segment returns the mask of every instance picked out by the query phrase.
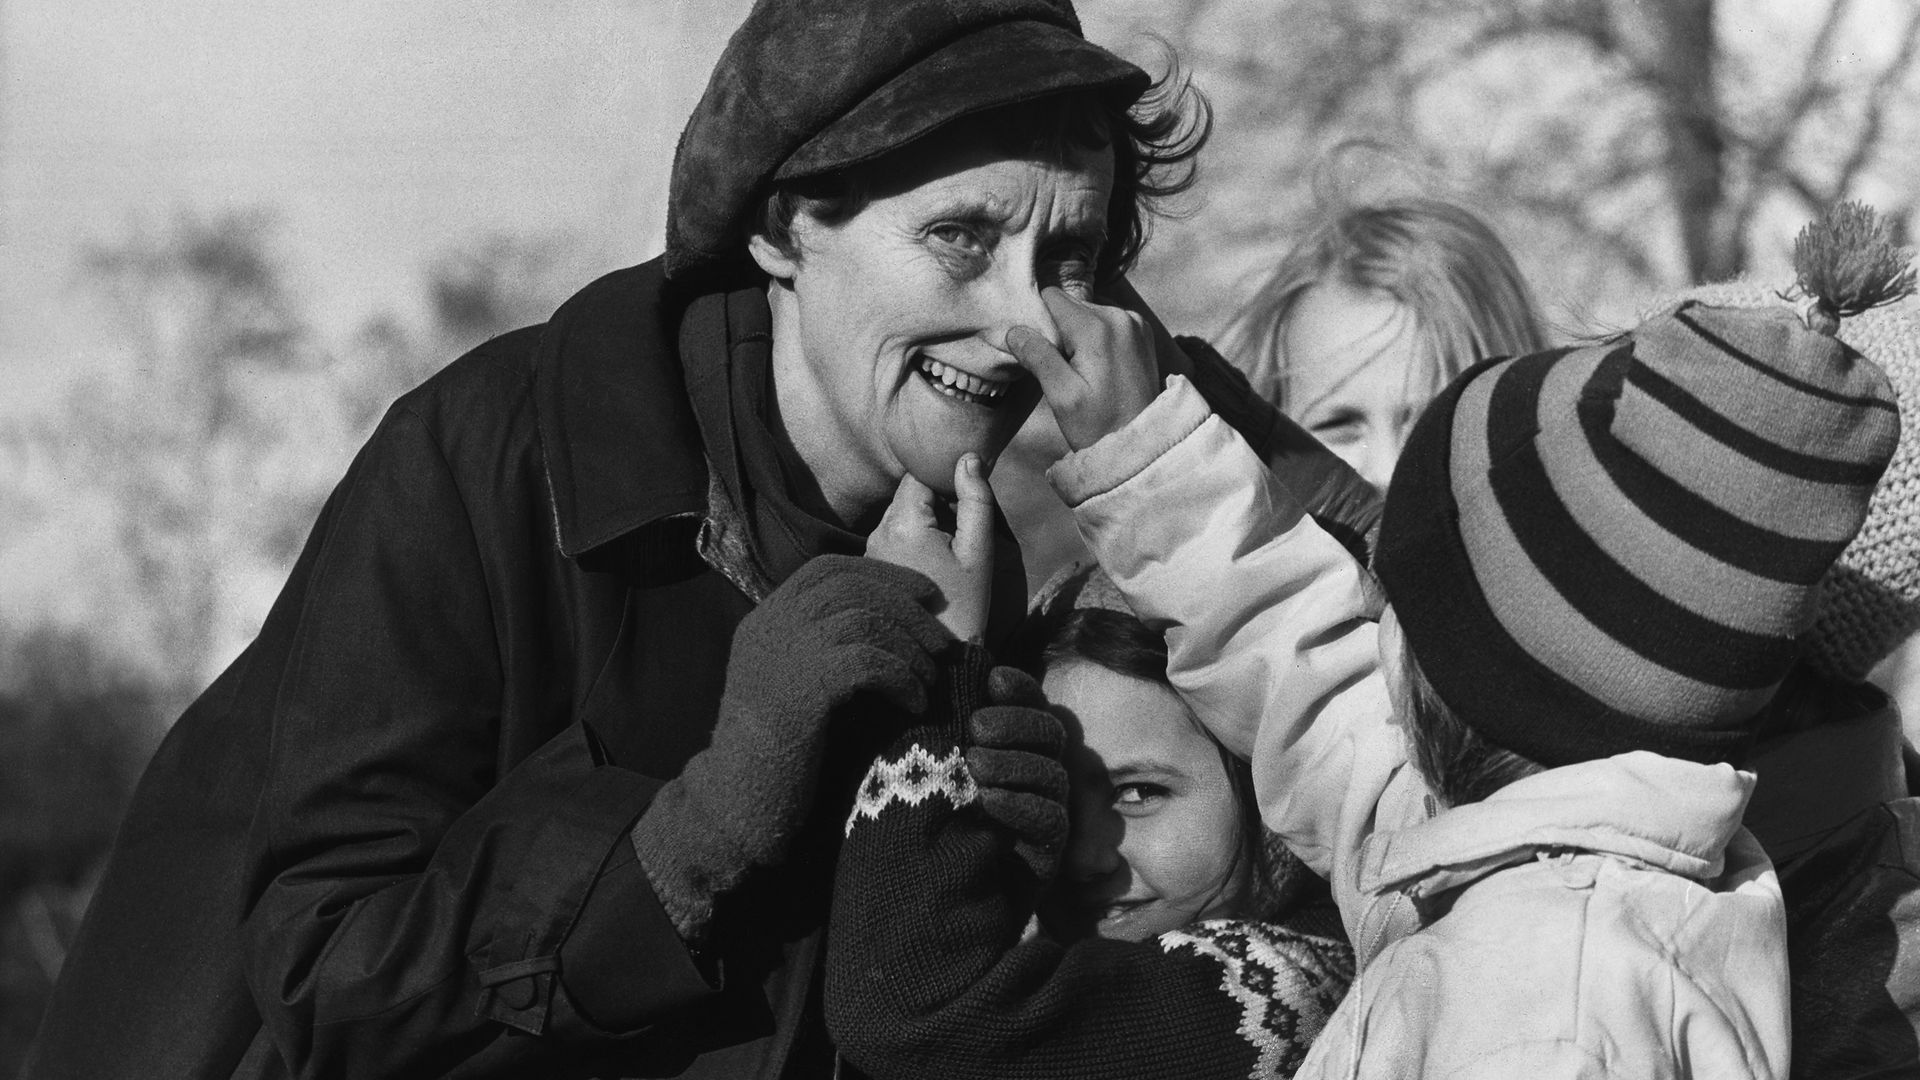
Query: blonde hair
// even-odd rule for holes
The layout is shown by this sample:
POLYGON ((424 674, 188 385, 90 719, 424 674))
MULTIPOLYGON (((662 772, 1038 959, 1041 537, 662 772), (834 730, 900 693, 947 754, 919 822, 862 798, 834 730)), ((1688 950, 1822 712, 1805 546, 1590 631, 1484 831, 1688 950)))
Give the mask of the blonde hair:
MULTIPOLYGON (((1423 358, 1428 384, 1419 396, 1423 401, 1472 364, 1489 357, 1526 354, 1546 349, 1547 341, 1531 295, 1509 251, 1481 219, 1461 207, 1432 199, 1408 198, 1346 208, 1313 230, 1281 260, 1222 334, 1223 352, 1247 372, 1256 389, 1290 416, 1298 413, 1287 400, 1289 377, 1283 345, 1287 321, 1300 297, 1313 285, 1334 283, 1383 292, 1408 308, 1413 317, 1417 354, 1423 358)), ((1409 395, 1418 385, 1410 372, 1409 395)))

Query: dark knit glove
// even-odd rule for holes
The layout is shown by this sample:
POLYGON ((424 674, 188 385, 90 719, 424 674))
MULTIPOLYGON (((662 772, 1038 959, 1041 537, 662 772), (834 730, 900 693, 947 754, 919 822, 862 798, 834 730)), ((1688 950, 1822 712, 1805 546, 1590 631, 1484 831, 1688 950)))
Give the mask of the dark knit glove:
POLYGON ((1068 777, 1060 760, 1065 734, 1059 719, 1044 708, 1045 700, 1038 684, 1022 670, 999 666, 988 675, 988 705, 974 710, 966 723, 970 744, 964 757, 976 784, 981 811, 1015 836, 1015 850, 1042 882, 1052 879, 1068 835, 1068 777))
MULTIPOLYGON (((735 634, 719 715, 709 747, 691 759, 679 777, 663 787, 631 833, 636 853, 666 911, 689 943, 703 939, 716 898, 739 885, 751 870, 779 863, 811 809, 829 718, 858 694, 873 694, 908 714, 924 712, 938 671, 934 655, 953 640, 926 606, 937 593, 931 580, 914 571, 875 560, 829 555, 808 562, 742 621, 735 634)), ((876 709, 864 715, 897 716, 896 710, 876 709)))

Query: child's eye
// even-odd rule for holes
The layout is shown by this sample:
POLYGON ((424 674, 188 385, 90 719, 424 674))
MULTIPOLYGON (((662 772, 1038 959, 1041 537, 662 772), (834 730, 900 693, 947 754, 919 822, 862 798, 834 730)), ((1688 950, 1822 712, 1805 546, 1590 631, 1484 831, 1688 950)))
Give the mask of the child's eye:
POLYGON ((1131 782, 1115 785, 1113 789, 1113 804, 1122 810, 1137 809, 1148 807, 1167 796, 1170 792, 1163 785, 1141 782, 1131 782))
POLYGON ((1308 430, 1320 441, 1329 446, 1350 445, 1364 440, 1365 425, 1361 418, 1348 414, 1341 414, 1314 421, 1308 425, 1308 430))

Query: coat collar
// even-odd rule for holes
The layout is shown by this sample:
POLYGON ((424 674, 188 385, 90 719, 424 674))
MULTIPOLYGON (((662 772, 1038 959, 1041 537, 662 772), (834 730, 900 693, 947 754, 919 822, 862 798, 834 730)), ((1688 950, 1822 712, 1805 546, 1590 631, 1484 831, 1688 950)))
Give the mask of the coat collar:
POLYGON ((1877 687, 1849 687, 1843 691, 1853 700, 1834 705, 1825 723, 1763 739, 1743 764, 1759 778, 1744 821, 1776 863, 1784 864, 1813 848, 1860 811, 1907 795, 1903 750, 1905 741, 1899 711, 1877 687))
POLYGON ((571 559, 617 563, 646 577, 680 569, 693 551, 692 537, 708 509, 708 468, 675 343, 678 306, 667 299, 660 259, 606 275, 566 301, 548 323, 535 350, 534 400, 559 551, 571 559))
POLYGON ((1372 835, 1362 847, 1359 881, 1361 890, 1372 895, 1400 889, 1419 900, 1464 887, 1502 868, 1530 860, 1544 850, 1575 850, 1620 856, 1702 882, 1721 876, 1727 847, 1740 828, 1742 815, 1754 787, 1754 776, 1725 764, 1704 765, 1640 751, 1548 770, 1513 783, 1480 803, 1448 809, 1420 825, 1372 835))

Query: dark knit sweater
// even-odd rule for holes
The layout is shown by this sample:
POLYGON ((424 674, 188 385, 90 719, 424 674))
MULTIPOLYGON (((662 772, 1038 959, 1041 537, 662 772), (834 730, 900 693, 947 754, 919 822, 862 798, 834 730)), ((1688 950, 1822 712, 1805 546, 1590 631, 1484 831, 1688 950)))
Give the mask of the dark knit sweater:
POLYGON ((1092 939, 1063 944, 1031 932, 1035 877, 1014 851, 1012 835, 981 813, 977 786, 965 763, 962 726, 950 705, 903 734, 870 768, 847 824, 828 938, 826 1020, 844 1058, 879 1080, 925 1077, 1241 1078, 1291 1076, 1353 980, 1353 955, 1345 943, 1259 922, 1226 919, 1199 923, 1143 943, 1092 939))

